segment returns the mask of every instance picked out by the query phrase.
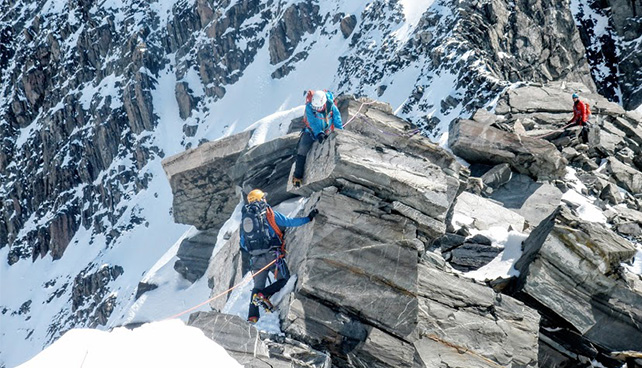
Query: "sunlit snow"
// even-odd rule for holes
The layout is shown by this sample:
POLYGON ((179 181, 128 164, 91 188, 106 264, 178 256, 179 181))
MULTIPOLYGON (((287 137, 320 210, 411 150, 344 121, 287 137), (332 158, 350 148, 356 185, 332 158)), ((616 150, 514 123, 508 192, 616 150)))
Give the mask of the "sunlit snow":
POLYGON ((54 343, 28 362, 18 367, 25 368, 74 367, 91 368, 138 367, 215 367, 228 368, 243 367, 220 346, 208 338, 198 328, 186 326, 179 319, 146 324, 133 330, 117 328, 109 332, 92 329, 74 329, 66 333, 54 343))

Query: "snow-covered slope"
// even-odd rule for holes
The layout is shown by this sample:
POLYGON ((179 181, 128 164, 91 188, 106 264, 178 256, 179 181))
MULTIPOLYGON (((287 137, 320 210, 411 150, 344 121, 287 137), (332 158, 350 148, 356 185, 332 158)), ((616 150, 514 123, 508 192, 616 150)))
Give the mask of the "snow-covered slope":
POLYGON ((118 328, 108 332, 91 329, 75 329, 66 334, 36 357, 20 367, 27 368, 78 366, 89 368, 112 367, 168 367, 172 366, 211 367, 213 363, 218 367, 243 367, 228 355, 223 348, 208 338, 197 328, 184 326, 181 321, 174 320, 149 324, 133 330, 118 328))

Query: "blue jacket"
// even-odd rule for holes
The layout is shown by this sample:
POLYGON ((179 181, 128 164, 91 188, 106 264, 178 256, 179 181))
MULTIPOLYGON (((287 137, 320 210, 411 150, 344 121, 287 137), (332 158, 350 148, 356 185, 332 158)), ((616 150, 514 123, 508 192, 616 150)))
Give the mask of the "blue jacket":
MULTIPOLYGON (((297 227, 306 224, 311 221, 308 217, 304 217, 292 218, 286 216, 275 210, 273 210, 276 224, 281 228, 286 227, 297 227)), ((240 240, 241 248, 246 249, 245 244, 245 240, 242 232, 241 231, 240 240)), ((271 227, 269 227, 269 231, 273 239, 279 239, 277 235, 271 227)))
POLYGON ((327 92, 327 99, 325 111, 321 112, 316 111, 309 103, 306 103, 305 114, 309 126, 304 129, 316 139, 319 133, 323 132, 328 133, 332 125, 334 125, 335 129, 343 129, 342 121, 340 112, 333 102, 333 96, 331 92, 327 92))

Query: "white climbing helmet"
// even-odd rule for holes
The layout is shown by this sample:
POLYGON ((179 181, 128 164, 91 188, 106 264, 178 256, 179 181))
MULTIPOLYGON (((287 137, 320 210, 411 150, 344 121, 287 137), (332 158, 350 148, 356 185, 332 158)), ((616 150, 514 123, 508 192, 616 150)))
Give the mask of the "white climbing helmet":
POLYGON ((314 92, 314 93, 311 100, 311 105, 315 110, 320 111, 324 111, 325 107, 327 101, 326 92, 319 90, 318 90, 314 92))

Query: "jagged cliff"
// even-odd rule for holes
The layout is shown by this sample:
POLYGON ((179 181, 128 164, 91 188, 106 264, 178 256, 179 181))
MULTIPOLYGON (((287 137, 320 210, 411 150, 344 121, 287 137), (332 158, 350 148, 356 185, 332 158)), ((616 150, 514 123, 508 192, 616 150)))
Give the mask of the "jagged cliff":
MULTIPOLYGON (((0 352, 0 360, 19 363, 73 327, 118 324, 128 304, 146 289, 135 286, 186 228, 172 223, 172 217, 197 216, 186 221, 210 232, 190 241, 202 248, 200 256, 182 248, 176 270, 191 281, 204 273, 217 226, 226 219, 191 214, 179 205, 194 192, 175 197, 170 209, 169 192, 160 164, 163 158, 240 131, 267 115, 298 106, 303 88, 330 88, 337 92, 368 96, 390 103, 397 114, 435 138, 449 129, 449 122, 490 104, 505 89, 525 82, 578 81, 612 99, 620 99, 627 109, 638 107, 640 94, 637 88, 640 4, 634 2, 468 1, 439 0, 422 2, 390 1, 353 2, 331 1, 213 1, 205 0, 70 2, 8 0, 0 4, 0 246, 0 255, 9 266, 3 269, 3 289, 0 316, 27 346, 10 359, 0 352)), ((280 179, 254 169, 265 164, 262 145, 237 163, 228 183, 240 180, 268 188, 281 186, 280 179)), ((606 150, 622 152, 616 143, 637 128, 616 118, 606 150)), ((284 137, 282 157, 270 164, 279 173, 291 164, 287 151, 296 140, 284 137)), ((636 189, 635 174, 617 174, 617 185, 636 189)), ((592 165, 580 152, 567 152, 562 155, 592 165)), ((219 209, 199 203, 197 208, 205 213, 219 209)), ((529 176, 540 168, 513 169, 529 176)), ((621 156, 609 163, 617 173, 621 156)), ((604 196, 613 196, 616 186, 608 186, 604 196)), ((637 157, 624 151, 629 166, 637 157)), ((279 190, 282 199, 293 195, 279 190)))

